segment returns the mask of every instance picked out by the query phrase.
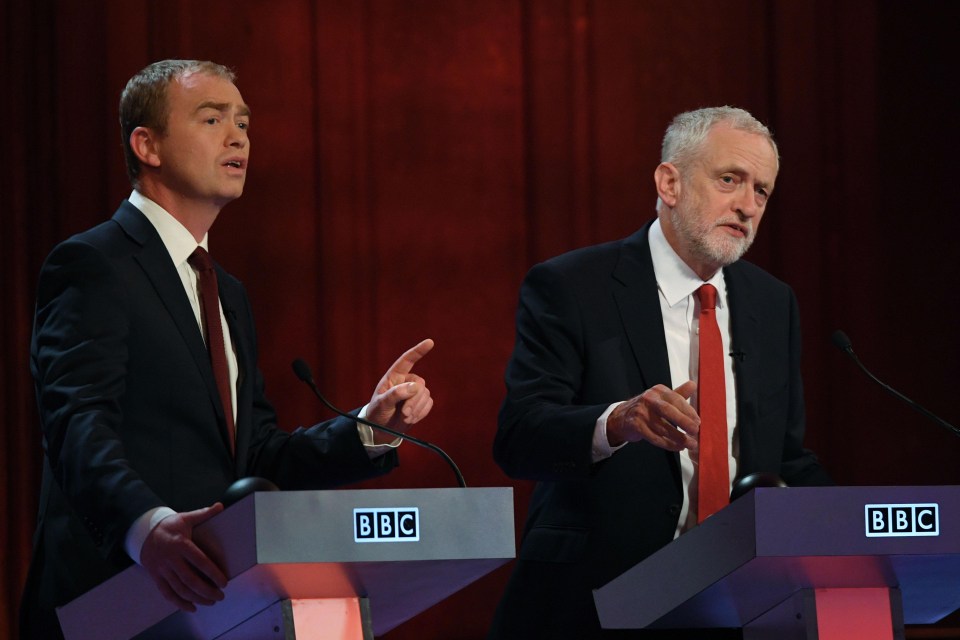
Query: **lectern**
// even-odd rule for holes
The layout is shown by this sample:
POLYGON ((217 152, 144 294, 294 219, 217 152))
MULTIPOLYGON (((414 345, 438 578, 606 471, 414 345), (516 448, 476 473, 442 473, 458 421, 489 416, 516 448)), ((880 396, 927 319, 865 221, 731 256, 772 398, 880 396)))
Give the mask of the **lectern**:
POLYGON ((223 601, 192 614, 181 612, 161 597, 145 570, 135 565, 57 610, 67 640, 188 639, 256 640, 367 639, 391 629, 515 557, 512 488, 471 488, 467 489, 351 490, 256 493, 246 497, 195 530, 197 544, 219 563, 230 580, 223 601))
POLYGON ((743 627, 745 640, 880 640, 903 637, 903 624, 934 623, 960 607, 960 487, 954 486, 892 487, 759 488, 752 491, 593 593, 601 624, 605 629, 743 627))

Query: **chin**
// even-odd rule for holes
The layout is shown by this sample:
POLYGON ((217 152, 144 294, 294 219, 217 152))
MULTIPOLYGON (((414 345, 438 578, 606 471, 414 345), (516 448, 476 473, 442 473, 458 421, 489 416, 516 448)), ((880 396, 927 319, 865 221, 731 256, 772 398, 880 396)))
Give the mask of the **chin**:
POLYGON ((722 267, 729 266, 741 258, 746 252, 750 245, 748 241, 734 242, 719 242, 709 244, 703 247, 705 255, 712 262, 722 267))

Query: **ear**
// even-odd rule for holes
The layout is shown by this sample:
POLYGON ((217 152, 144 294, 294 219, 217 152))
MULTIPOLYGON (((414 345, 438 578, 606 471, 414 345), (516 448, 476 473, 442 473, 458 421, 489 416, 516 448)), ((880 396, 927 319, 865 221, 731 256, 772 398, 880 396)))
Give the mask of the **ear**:
POLYGON ((143 165, 158 168, 161 164, 159 154, 158 143, 160 135, 157 132, 147 127, 140 126, 135 128, 132 132, 129 140, 130 146, 136 156, 143 165))
POLYGON ((679 197, 681 188, 680 171, 674 164, 667 162, 663 162, 656 168, 654 177, 658 195, 665 205, 671 208, 675 207, 679 197))

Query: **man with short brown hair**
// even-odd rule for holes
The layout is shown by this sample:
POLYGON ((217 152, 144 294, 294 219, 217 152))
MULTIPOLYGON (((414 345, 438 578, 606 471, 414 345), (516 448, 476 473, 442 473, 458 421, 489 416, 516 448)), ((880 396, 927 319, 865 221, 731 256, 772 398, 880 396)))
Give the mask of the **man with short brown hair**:
MULTIPOLYGON (((42 425, 45 454, 37 534, 21 611, 21 636, 32 640, 63 637, 54 610, 137 561, 146 569, 164 596, 185 612, 221 600, 227 580, 220 567, 192 542, 192 529, 222 511, 221 495, 237 479, 250 476, 266 477, 282 489, 326 488, 383 474, 396 465, 395 443, 343 417, 290 433, 278 428, 273 408, 265 398, 250 304, 241 284, 208 257, 208 232, 224 206, 242 194, 249 162, 251 114, 227 68, 209 62, 172 60, 151 64, 131 79, 121 99, 120 112, 128 170, 134 190, 110 220, 55 247, 40 274, 31 358, 42 425)), ((426 339, 402 355, 385 374, 362 412, 368 419, 404 432, 430 412, 433 401, 423 379, 411 372, 414 364, 434 346, 426 339)))

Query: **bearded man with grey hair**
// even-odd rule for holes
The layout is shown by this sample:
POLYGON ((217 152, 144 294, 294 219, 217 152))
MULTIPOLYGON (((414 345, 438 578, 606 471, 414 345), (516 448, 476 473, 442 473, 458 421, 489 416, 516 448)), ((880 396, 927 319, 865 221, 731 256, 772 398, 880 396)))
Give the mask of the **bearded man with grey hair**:
MULTIPOLYGON (((805 420, 800 365, 800 331, 797 301, 790 287, 740 258, 752 243, 773 190, 779 167, 778 151, 769 129, 743 109, 720 106, 679 114, 668 128, 654 179, 658 195, 657 218, 626 239, 572 251, 533 267, 523 282, 519 302, 515 348, 506 372, 506 392, 494 445, 495 460, 511 478, 537 480, 516 566, 491 628, 490 638, 690 638, 684 631, 602 631, 591 593, 690 529, 723 505, 708 505, 700 485, 703 406, 699 397, 699 347, 700 289, 712 287, 720 344, 717 348, 717 377, 722 379, 719 437, 726 461, 719 483, 724 503, 736 478, 759 472, 775 474, 791 485, 826 485, 832 482, 814 455, 803 447, 805 420)), ((697 631, 696 637, 739 637, 739 630, 697 631)))

